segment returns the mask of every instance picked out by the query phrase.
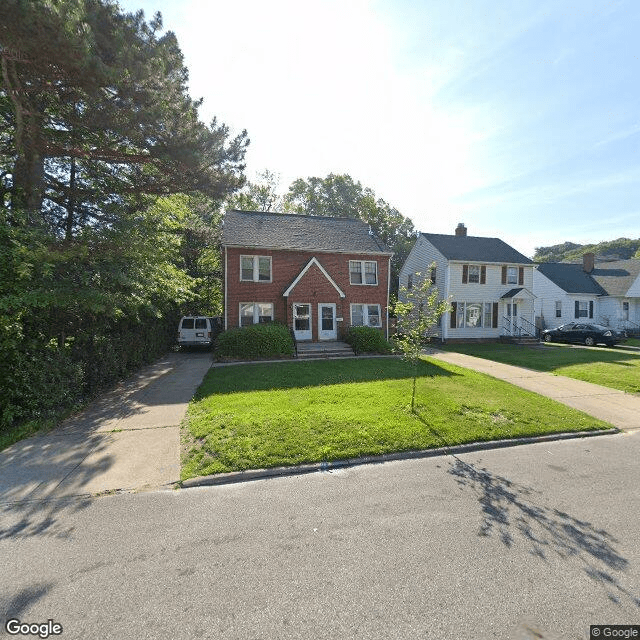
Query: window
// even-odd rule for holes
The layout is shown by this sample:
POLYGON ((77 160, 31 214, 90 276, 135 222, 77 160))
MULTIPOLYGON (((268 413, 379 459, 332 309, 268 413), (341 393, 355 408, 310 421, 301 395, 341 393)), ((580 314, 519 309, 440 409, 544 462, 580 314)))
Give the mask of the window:
POLYGON ((577 318, 584 317, 588 317, 588 301, 576 301, 575 310, 576 311, 575 316, 577 318))
POLYGON ((482 327, 483 305, 482 303, 465 303, 465 326, 471 328, 477 328, 482 327))
POLYGON ((194 329, 194 319, 192 318, 184 318, 182 321, 182 329, 194 329))
POLYGON ((240 277, 241 281, 262 282, 271 282, 271 256, 241 256, 240 277))
POLYGON ((562 302, 560 301, 556 301, 555 304, 555 317, 557 318, 561 318, 562 316, 562 302))
POLYGON ((430 268, 430 282, 433 284, 437 283, 436 282, 436 266, 434 266, 430 268))
POLYGON ((356 304, 351 304, 351 326, 362 326, 381 327, 380 305, 356 304))
POLYGON ((377 261, 349 261, 350 284, 356 284, 377 285, 377 261))
POLYGON ((517 267, 508 267, 507 270, 507 284, 518 284, 518 271, 517 267))
POLYGON ((450 320, 450 324, 451 328, 497 328, 497 314, 498 312, 497 303, 491 302, 453 302, 450 320))
POLYGON ((271 322, 274 318, 274 305, 271 303, 240 303, 240 326, 248 326, 254 324, 271 322))
POLYGON ((622 320, 624 321, 628 321, 629 319, 629 301, 623 301, 622 304, 622 320))
POLYGON ((469 265, 468 274, 468 283, 480 283, 480 267, 476 265, 469 265))
MULTIPOLYGON (((462 267, 462 283, 465 284, 470 283, 486 285, 486 265, 474 265, 464 264, 462 267)), ((435 282, 435 274, 433 274, 433 278, 432 282, 435 282)))
POLYGON ((407 280, 407 290, 411 290, 413 287, 413 274, 409 274, 407 280))
POLYGON ((195 329, 207 329, 207 322, 206 318, 199 318, 195 319, 195 329))

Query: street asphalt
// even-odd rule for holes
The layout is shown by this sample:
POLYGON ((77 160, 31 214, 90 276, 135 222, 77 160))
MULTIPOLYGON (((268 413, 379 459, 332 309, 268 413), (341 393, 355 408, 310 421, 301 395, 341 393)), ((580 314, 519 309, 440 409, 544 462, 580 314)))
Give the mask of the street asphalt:
POLYGON ((343 470, 212 487, 4 504, 0 506, 0 617, 35 623, 51 620, 63 626, 62 639, 306 639, 310 638, 476 640, 492 639, 587 640, 590 624, 637 624, 640 619, 640 472, 640 431, 598 437, 348 468, 343 470))

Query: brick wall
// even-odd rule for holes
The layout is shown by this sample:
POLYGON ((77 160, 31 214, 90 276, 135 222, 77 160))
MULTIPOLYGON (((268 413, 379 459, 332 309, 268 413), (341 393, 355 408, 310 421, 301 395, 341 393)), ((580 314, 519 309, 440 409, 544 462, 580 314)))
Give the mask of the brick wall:
POLYGON ((312 305, 312 317, 313 339, 318 339, 318 303, 336 303, 336 317, 344 319, 338 325, 338 333, 350 324, 350 303, 380 304, 383 329, 386 333, 388 270, 388 256, 375 256, 359 254, 333 254, 296 251, 282 251, 226 248, 226 274, 227 298, 225 302, 225 313, 228 329, 239 325, 239 303, 257 302, 274 304, 275 320, 292 326, 292 303, 307 303, 312 305), (240 259, 241 255, 272 256, 272 282, 240 282, 240 259), (375 260, 378 264, 378 285, 351 285, 349 281, 349 260, 375 260), (282 295, 314 256, 345 294, 345 299, 341 296, 314 263, 292 291, 287 301, 282 295))

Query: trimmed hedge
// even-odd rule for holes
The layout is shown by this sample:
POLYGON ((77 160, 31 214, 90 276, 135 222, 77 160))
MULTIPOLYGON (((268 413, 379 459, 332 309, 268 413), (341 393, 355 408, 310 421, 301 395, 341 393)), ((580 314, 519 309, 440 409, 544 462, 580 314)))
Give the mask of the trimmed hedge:
POLYGON ((382 332, 378 329, 371 327, 361 326, 363 327, 351 327, 346 336, 345 340, 353 349, 355 354, 368 353, 375 353, 386 354, 391 353, 392 349, 390 344, 383 336, 382 332))
POLYGON ((217 357, 247 359, 277 357, 294 355, 294 344, 288 327, 282 324, 273 323, 256 324, 240 328, 233 328, 223 332, 218 335, 215 348, 217 357))

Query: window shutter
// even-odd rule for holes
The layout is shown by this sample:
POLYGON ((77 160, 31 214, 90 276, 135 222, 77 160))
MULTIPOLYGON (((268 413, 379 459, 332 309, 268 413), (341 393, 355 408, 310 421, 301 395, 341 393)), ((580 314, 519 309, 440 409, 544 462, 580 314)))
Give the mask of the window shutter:
POLYGON ((468 282, 468 265, 463 265, 462 278, 462 283, 465 284, 468 282))
POLYGON ((579 301, 575 301, 575 317, 576 319, 579 318, 579 301))
POLYGON ((498 303, 494 302, 492 306, 493 307, 492 318, 492 328, 497 328, 498 326, 498 303))
POLYGON ((456 328, 457 308, 457 302, 452 302, 451 304, 450 319, 450 327, 452 328, 456 328))
POLYGON ((518 283, 519 285, 523 285, 524 283, 524 269, 523 267, 519 267, 518 283))
POLYGON ((589 301, 589 318, 592 319, 593 317, 593 311, 594 305, 593 301, 589 301))
POLYGON ((484 265, 481 266, 480 280, 480 284, 486 284, 486 266, 484 265))
POLYGON ((508 267, 504 266, 502 268, 502 283, 504 286, 507 282, 507 268, 508 267))

